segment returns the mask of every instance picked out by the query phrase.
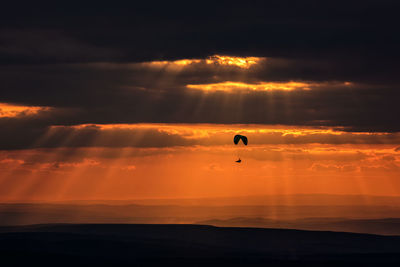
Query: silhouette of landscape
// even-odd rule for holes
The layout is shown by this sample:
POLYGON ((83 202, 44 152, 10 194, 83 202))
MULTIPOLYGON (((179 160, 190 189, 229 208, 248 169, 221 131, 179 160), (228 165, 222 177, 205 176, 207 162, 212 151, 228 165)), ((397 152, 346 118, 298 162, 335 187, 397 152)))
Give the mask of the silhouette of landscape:
POLYGON ((16 226, 0 227, 0 255, 3 261, 12 262, 16 265, 54 266, 89 265, 106 265, 111 266, 129 264, 136 266, 193 266, 246 266, 263 266, 271 264, 275 266, 340 266, 347 264, 363 266, 374 266, 378 264, 400 264, 400 237, 332 232, 250 228, 231 228, 200 225, 154 225, 132 224, 50 224, 48 225, 16 226))
POLYGON ((378 264, 400 264, 400 220, 396 197, 371 197, 368 205, 358 196, 345 196, 291 195, 293 196, 275 196, 283 205, 274 205, 273 198, 266 196, 199 199, 102 201, 104 200, 82 201, 19 203, 0 203, 0 255, 3 260, 23 266, 29 264, 45 266, 96 265, 173 266, 264 266, 268 264, 275 266, 342 266, 346 264, 365 266, 374 266, 378 264))

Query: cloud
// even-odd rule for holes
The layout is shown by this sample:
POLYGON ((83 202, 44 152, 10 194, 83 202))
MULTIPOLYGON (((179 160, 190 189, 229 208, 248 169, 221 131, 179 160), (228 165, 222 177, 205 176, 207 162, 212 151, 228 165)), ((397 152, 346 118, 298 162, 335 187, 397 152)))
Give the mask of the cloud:
POLYGON ((220 172, 225 170, 218 164, 213 164, 215 163, 211 164, 210 164, 204 167, 205 170, 207 171, 216 172, 220 172))
MULTIPOLYGON (((97 4, 95 9, 90 5, 68 6, 61 9, 54 5, 38 6, 28 2, 23 5, 7 3, 0 13, 0 82, 2 86, 0 98, 3 103, 26 106, 51 107, 53 113, 42 114, 33 120, 25 120, 26 125, 35 130, 32 137, 38 137, 54 125, 106 124, 123 123, 176 123, 269 124, 342 127, 349 131, 372 132, 400 132, 398 120, 393 114, 400 114, 397 65, 400 58, 398 38, 391 33, 396 31, 396 11, 399 4, 394 2, 337 1, 333 4, 312 0, 296 2, 220 3, 212 3, 212 9, 205 3, 194 9, 186 5, 165 4, 155 7, 146 3, 124 6, 97 4), (272 90, 292 88, 289 84, 301 86, 302 90, 272 90), (220 91, 225 85, 234 85, 234 90, 220 91), (204 88, 212 88, 205 93, 204 88)), ((19 122, 1 120, 2 125, 23 129, 19 122)), ((28 141, 20 140, 15 146, 24 146, 28 141)), ((11 135, 3 134, 12 141, 18 140, 11 135)))
MULTIPOLYGON (((133 147, 123 148, 81 148, 33 149, 27 150, 1 151, 0 156, 0 168, 5 171, 2 175, 12 177, 12 173, 24 171, 30 173, 44 172, 49 173, 73 173, 79 170, 90 170, 102 175, 106 174, 107 170, 129 172, 133 171, 142 172, 150 171, 154 168, 169 168, 170 164, 176 166, 176 171, 187 168, 187 164, 198 167, 200 172, 215 172, 228 173, 233 171, 232 164, 237 158, 238 151, 236 147, 226 146, 195 146, 191 147, 159 148, 137 148, 133 147)), ((355 173, 369 175, 383 175, 379 172, 389 172, 396 174, 400 167, 400 157, 387 145, 364 146, 360 145, 339 145, 303 144, 289 145, 282 144, 278 145, 261 145, 240 151, 240 156, 248 166, 246 172, 262 174, 262 170, 266 169, 270 171, 281 173, 288 172, 296 178, 296 171, 308 174, 328 172, 337 175, 341 173, 355 173), (389 162, 386 158, 392 158, 389 162)))
MULTIPOLYGON (((381 57, 398 57, 396 50, 397 38, 390 33, 395 32, 398 3, 394 1, 337 1, 331 4, 314 0, 307 0, 300 3, 294 1, 272 2, 261 1, 249 4, 241 2, 235 3, 222 1, 218 3, 206 1, 194 8, 188 5, 171 3, 154 5, 145 2, 125 5, 104 5, 97 3, 95 8, 89 4, 55 6, 51 4, 47 5, 33 5, 28 1, 19 5, 6 3, 0 14, 2 27, 14 29, 23 25, 25 30, 44 29, 57 30, 84 44, 119 52, 117 54, 99 53, 97 57, 84 56, 78 49, 69 57, 64 57, 54 54, 50 61, 57 63, 74 60, 87 59, 101 61, 141 61, 158 59, 171 59, 203 57, 213 54, 231 54, 263 56, 278 56, 312 58, 324 57, 331 60, 350 58, 369 58, 369 62, 381 57)), ((25 58, 7 54, 2 57, 4 63, 33 62, 42 63, 39 58, 25 58)), ((40 44, 45 44, 46 39, 40 44)))
MULTIPOLYGON (((62 112, 48 121, 49 125, 93 123, 137 123, 141 122, 190 123, 248 123, 348 127, 350 131, 385 131, 392 132, 400 130, 396 117, 391 115, 400 112, 396 101, 399 93, 397 85, 353 82, 332 80, 318 81, 321 77, 309 77, 303 73, 303 80, 295 82, 295 78, 299 79, 300 74, 291 74, 291 64, 274 76, 272 70, 274 65, 280 65, 279 61, 266 59, 269 65, 254 66, 248 69, 242 69, 231 65, 223 66, 195 63, 184 66, 178 72, 164 68, 153 68, 143 63, 133 64, 113 64, 109 63, 33 66, 15 66, 3 67, 0 79, 5 88, 0 93, 0 97, 6 102, 24 105, 53 107, 62 112), (282 90, 233 90, 228 92, 217 90, 204 92, 186 87, 205 87, 211 84, 215 87, 226 83, 244 85, 248 84, 250 89, 254 85, 274 87, 280 87, 292 84, 306 84, 302 88, 307 90, 286 91, 282 90)), ((339 75, 336 79, 344 78, 339 75)))
POLYGON ((148 148, 152 147, 156 148, 206 146, 220 146, 233 145, 232 137, 239 132, 246 135, 249 139, 250 147, 269 144, 332 144, 336 145, 343 144, 400 144, 400 135, 396 133, 368 133, 350 132, 323 127, 316 128, 310 127, 299 127, 256 125, 227 125, 205 124, 88 124, 68 126, 57 126, 35 125, 35 121, 30 121, 15 119, 0 120, 0 126, 4 126, 0 134, 0 149, 56 148, 61 147, 109 147, 120 148, 127 147, 148 148))
POLYGON ((134 165, 127 165, 129 166, 125 166, 120 169, 128 171, 132 171, 136 170, 136 166, 134 165))
POLYGON ((359 166, 347 164, 340 165, 336 164, 324 164, 316 163, 311 166, 310 170, 318 172, 336 172, 355 172, 359 171, 359 166))
POLYGON ((59 31, 50 29, 4 29, 0 30, 0 39, 2 43, 0 47, 0 58, 4 62, 10 60, 14 63, 39 63, 41 64, 49 62, 89 62, 96 61, 102 58, 117 56, 119 53, 111 48, 104 48, 95 46, 83 41, 78 40, 59 31))
POLYGON ((45 107, 27 106, 15 105, 4 103, 0 103, 0 118, 6 118, 25 117, 29 116, 33 117, 39 115, 44 112, 49 111, 50 111, 50 108, 45 107))

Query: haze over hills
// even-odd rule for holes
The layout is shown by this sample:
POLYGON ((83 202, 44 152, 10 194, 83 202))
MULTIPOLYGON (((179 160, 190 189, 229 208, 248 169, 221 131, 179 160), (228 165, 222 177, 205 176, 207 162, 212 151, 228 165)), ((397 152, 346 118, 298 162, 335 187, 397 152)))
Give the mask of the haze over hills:
POLYGON ((194 198, 166 198, 113 200, 104 200, 100 199, 86 200, 51 201, 41 200, 15 200, 1 201, 5 203, 45 203, 68 204, 100 204, 123 205, 133 204, 144 205, 180 205, 185 206, 189 205, 198 206, 234 206, 238 205, 265 206, 324 206, 326 205, 341 206, 400 206, 400 196, 388 196, 366 195, 346 195, 324 194, 289 194, 287 195, 252 195, 244 196, 222 197, 194 198))
POLYGON ((355 195, 282 195, 280 196, 259 196, 223 198, 152 200, 118 200, 110 201, 94 200, 45 203, 41 202, 31 203, 6 203, 0 204, 0 225, 22 225, 56 223, 102 223, 179 224, 203 224, 219 226, 279 228, 340 231, 392 235, 400 235, 400 197, 363 196, 355 195))

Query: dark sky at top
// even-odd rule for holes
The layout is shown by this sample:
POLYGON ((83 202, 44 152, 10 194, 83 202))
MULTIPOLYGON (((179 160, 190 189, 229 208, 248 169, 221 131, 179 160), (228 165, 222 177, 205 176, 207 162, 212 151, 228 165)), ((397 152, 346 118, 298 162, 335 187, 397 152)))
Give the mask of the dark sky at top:
POLYGON ((391 63, 399 56, 398 46, 400 38, 397 34, 399 4, 395 1, 313 1, 222 1, 174 3, 169 1, 162 3, 151 2, 124 4, 98 3, 94 4, 82 3, 78 5, 65 2, 53 1, 48 4, 26 1, 28 3, 3 4, 0 14, 2 33, 1 64, 29 63, 34 64, 77 62, 116 61, 120 62, 147 61, 157 59, 171 59, 205 57, 211 54, 225 54, 331 60, 335 63, 351 62, 355 60, 359 63, 387 63, 377 69, 394 67, 391 63))
POLYGON ((40 135, 49 125, 72 125, 84 123, 135 123, 139 122, 218 123, 251 123, 343 127, 355 131, 400 132, 399 81, 400 37, 398 33, 400 3, 396 1, 316 1, 229 1, 173 3, 169 1, 121 4, 110 1, 106 3, 82 3, 78 5, 59 1, 44 3, 34 1, 2 3, 0 10, 0 102, 27 105, 54 107, 52 111, 34 117, 12 118, 0 118, 1 141, 21 134, 21 139, 40 135), (226 55, 268 57, 267 63, 254 70, 249 70, 244 77, 239 70, 231 67, 219 68, 217 74, 213 68, 190 68, 167 80, 168 73, 161 73, 134 63, 161 60, 204 58, 215 54, 226 55), (233 93, 188 91, 186 84, 199 84, 225 81, 238 81, 252 83, 267 81, 302 81, 327 84, 324 88, 309 91, 233 93), (344 81, 355 84, 351 88, 340 86, 344 81))

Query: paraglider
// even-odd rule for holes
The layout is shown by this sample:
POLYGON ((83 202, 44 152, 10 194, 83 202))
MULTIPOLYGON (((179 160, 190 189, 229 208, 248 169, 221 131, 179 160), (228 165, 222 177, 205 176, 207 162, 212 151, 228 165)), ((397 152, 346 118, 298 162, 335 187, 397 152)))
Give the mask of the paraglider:
POLYGON ((235 135, 233 140, 235 145, 237 145, 238 144, 241 139, 242 141, 246 146, 248 144, 248 140, 246 136, 240 135, 235 135))
MULTIPOLYGON (((233 140, 235 145, 238 145, 241 140, 242 142, 246 147, 248 143, 248 138, 246 136, 242 135, 235 135, 233 140)), ((239 159, 236 161, 234 162, 241 163, 241 160, 239 156, 239 159)))

